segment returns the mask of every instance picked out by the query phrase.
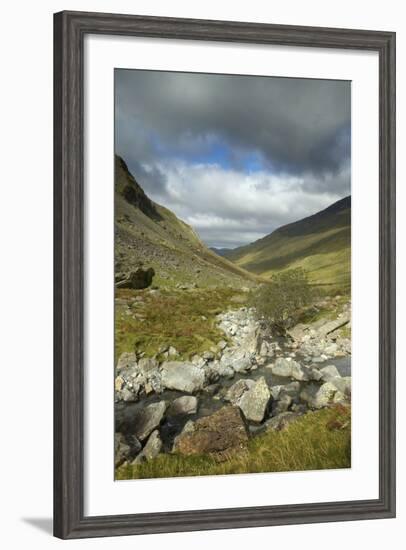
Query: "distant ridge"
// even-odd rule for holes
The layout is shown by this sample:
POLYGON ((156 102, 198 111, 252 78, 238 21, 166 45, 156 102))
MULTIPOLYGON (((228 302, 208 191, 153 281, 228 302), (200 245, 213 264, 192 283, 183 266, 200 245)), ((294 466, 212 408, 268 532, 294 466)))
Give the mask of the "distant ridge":
POLYGON ((278 228, 270 234, 250 244, 226 252, 224 256, 241 267, 261 276, 269 277, 273 273, 296 267, 302 267, 306 269, 312 282, 323 285, 333 285, 346 287, 350 286, 351 256, 351 196, 347 196, 319 212, 303 219, 278 228))

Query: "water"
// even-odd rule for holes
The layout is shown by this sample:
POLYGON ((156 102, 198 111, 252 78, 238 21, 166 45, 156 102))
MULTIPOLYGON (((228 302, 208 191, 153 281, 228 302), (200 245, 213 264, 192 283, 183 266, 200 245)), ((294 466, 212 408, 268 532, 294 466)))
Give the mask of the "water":
MULTIPOLYGON (((169 451, 172 447, 174 438, 180 433, 188 420, 194 420, 212 414, 227 403, 220 397, 203 391, 197 394, 198 402, 198 408, 197 413, 190 415, 179 415, 166 417, 160 427, 160 432, 165 451, 169 451)), ((184 395, 189 395, 182 392, 170 390, 166 390, 158 395, 154 393, 144 397, 136 403, 119 402, 115 404, 116 422, 116 429, 125 433, 131 433, 134 420, 141 409, 152 403, 164 400, 169 403, 175 399, 184 395)), ((263 376, 269 387, 280 385, 287 385, 292 379, 273 375, 270 369, 263 366, 247 373, 237 373, 232 380, 220 379, 218 384, 223 396, 225 391, 239 379, 251 379, 255 380, 263 376)), ((315 367, 320 368, 327 365, 335 365, 341 376, 351 376, 351 356, 330 359, 322 363, 318 363, 315 367)), ((300 362, 301 358, 298 353, 293 359, 300 362)))

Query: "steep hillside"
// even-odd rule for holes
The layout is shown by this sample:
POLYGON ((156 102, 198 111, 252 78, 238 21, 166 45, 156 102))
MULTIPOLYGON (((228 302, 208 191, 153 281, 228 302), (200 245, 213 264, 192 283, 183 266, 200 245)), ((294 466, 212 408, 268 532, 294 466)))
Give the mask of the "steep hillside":
POLYGON ((120 157, 116 156, 115 161, 115 271, 117 279, 142 264, 146 267, 153 267, 156 274, 153 282, 159 286, 172 287, 179 285, 196 285, 200 287, 249 285, 256 277, 228 261, 220 257, 206 247, 194 230, 168 209, 152 201, 130 173, 126 164, 120 157))
POLYGON ((232 261, 237 265, 256 274, 268 277, 273 273, 300 266, 306 269, 312 282, 322 285, 331 285, 348 289, 350 284, 351 256, 351 197, 349 196, 313 215, 293 223, 281 227, 265 237, 250 244, 225 253, 225 257, 232 261))

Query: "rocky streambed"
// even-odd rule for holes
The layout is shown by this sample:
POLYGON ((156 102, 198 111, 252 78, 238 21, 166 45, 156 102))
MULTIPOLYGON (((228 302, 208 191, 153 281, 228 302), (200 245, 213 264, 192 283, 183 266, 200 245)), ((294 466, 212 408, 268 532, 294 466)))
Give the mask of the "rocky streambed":
POLYGON ((180 360, 176 349, 172 345, 164 346, 154 358, 139 357, 134 353, 123 353, 117 364, 115 384, 115 464, 134 463, 152 459, 162 452, 175 452, 183 454, 209 454, 219 460, 243 450, 249 438, 266 430, 282 429, 308 411, 351 401, 351 354, 350 340, 342 335, 341 329, 350 324, 350 307, 348 303, 335 319, 321 320, 315 323, 298 325, 284 338, 272 335, 263 322, 257 320, 252 309, 244 307, 217 315, 218 326, 224 331, 224 339, 200 356, 194 355, 189 362, 180 360))

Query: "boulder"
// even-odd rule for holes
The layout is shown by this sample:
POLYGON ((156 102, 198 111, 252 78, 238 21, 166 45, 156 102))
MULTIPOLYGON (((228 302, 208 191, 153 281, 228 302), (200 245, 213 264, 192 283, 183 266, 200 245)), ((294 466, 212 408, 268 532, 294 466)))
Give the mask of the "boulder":
POLYGON ((274 416, 278 415, 287 411, 292 404, 293 400, 291 396, 286 393, 282 393, 277 401, 272 402, 272 416, 274 416))
POLYGON ((154 459, 161 451, 163 446, 158 430, 154 430, 149 437, 148 440, 143 449, 135 458, 132 463, 134 465, 147 461, 154 459))
POLYGON ((246 449, 248 439, 248 435, 246 427, 240 411, 237 407, 229 406, 225 406, 209 416, 205 417, 199 419, 190 426, 190 431, 183 431, 175 440, 173 448, 173 452, 185 455, 199 455, 210 454, 215 460, 222 461, 232 456, 237 452, 246 449))
POLYGON ((125 436, 121 433, 115 433, 114 438, 114 451, 115 467, 119 466, 129 458, 131 453, 131 448, 126 441, 125 436))
POLYGON ((155 272, 152 267, 145 270, 139 267, 137 270, 129 272, 123 280, 116 282, 116 288, 144 289, 150 286, 152 282, 155 272))
POLYGON ((193 393, 199 391, 203 388, 205 381, 205 374, 203 370, 190 362, 170 361, 162 363, 161 367, 161 378, 163 387, 188 393, 193 393))
POLYGON ((238 402, 238 405, 241 409, 246 419, 249 421, 260 423, 264 418, 271 395, 267 384, 264 377, 260 377, 248 391, 244 392, 238 402))
POLYGON ((255 386, 255 381, 250 379, 240 379, 231 386, 227 391, 224 397, 225 400, 228 401, 234 405, 238 405, 238 403, 243 394, 254 386, 255 386))
POLYGON ((318 329, 319 336, 327 336, 327 335, 350 322, 351 316, 350 312, 346 312, 340 317, 336 319, 323 324, 323 326, 318 329))
POLYGON ((345 377, 334 377, 329 380, 330 383, 336 387, 338 391, 342 393, 344 396, 349 397, 351 396, 351 378, 352 377, 349 376, 345 377))
POLYGON ((321 377, 321 378, 324 382, 328 382, 331 378, 339 378, 340 374, 337 368, 333 365, 329 365, 320 369, 321 377))
POLYGON ((334 397, 338 390, 334 385, 329 382, 327 382, 319 386, 313 383, 306 385, 303 389, 300 394, 300 398, 308 404, 308 406, 314 409, 319 409, 328 405, 328 404, 333 402, 334 397))
POLYGON ((139 360, 138 365, 138 371, 142 374, 146 376, 147 376, 151 373, 157 370, 158 366, 158 361, 154 358, 143 358, 139 360))
POLYGON ((140 441, 144 441, 150 434, 154 430, 159 426, 164 416, 166 409, 166 404, 164 400, 156 403, 152 403, 139 411, 135 419, 134 433, 140 441))
POLYGON ((274 431, 278 431, 282 430, 286 428, 291 424, 297 421, 301 414, 296 412, 284 412, 276 416, 275 416, 265 422, 264 426, 266 430, 274 431))
POLYGON ((282 358, 278 358, 275 362, 271 369, 272 373, 277 376, 286 377, 292 378, 299 381, 307 380, 306 374, 301 367, 299 363, 291 359, 282 358))
POLYGON ((170 406, 168 412, 169 415, 190 414, 194 414, 197 412, 198 402, 197 398, 193 396, 183 396, 174 400, 170 406))
POLYGON ((119 357, 116 369, 117 374, 118 374, 124 369, 128 370, 129 369, 134 369, 137 365, 137 358, 135 353, 125 352, 123 352, 119 357))
POLYGON ((223 354, 221 359, 221 363, 232 368, 236 372, 245 372, 251 368, 251 354, 243 348, 228 348, 223 354))

